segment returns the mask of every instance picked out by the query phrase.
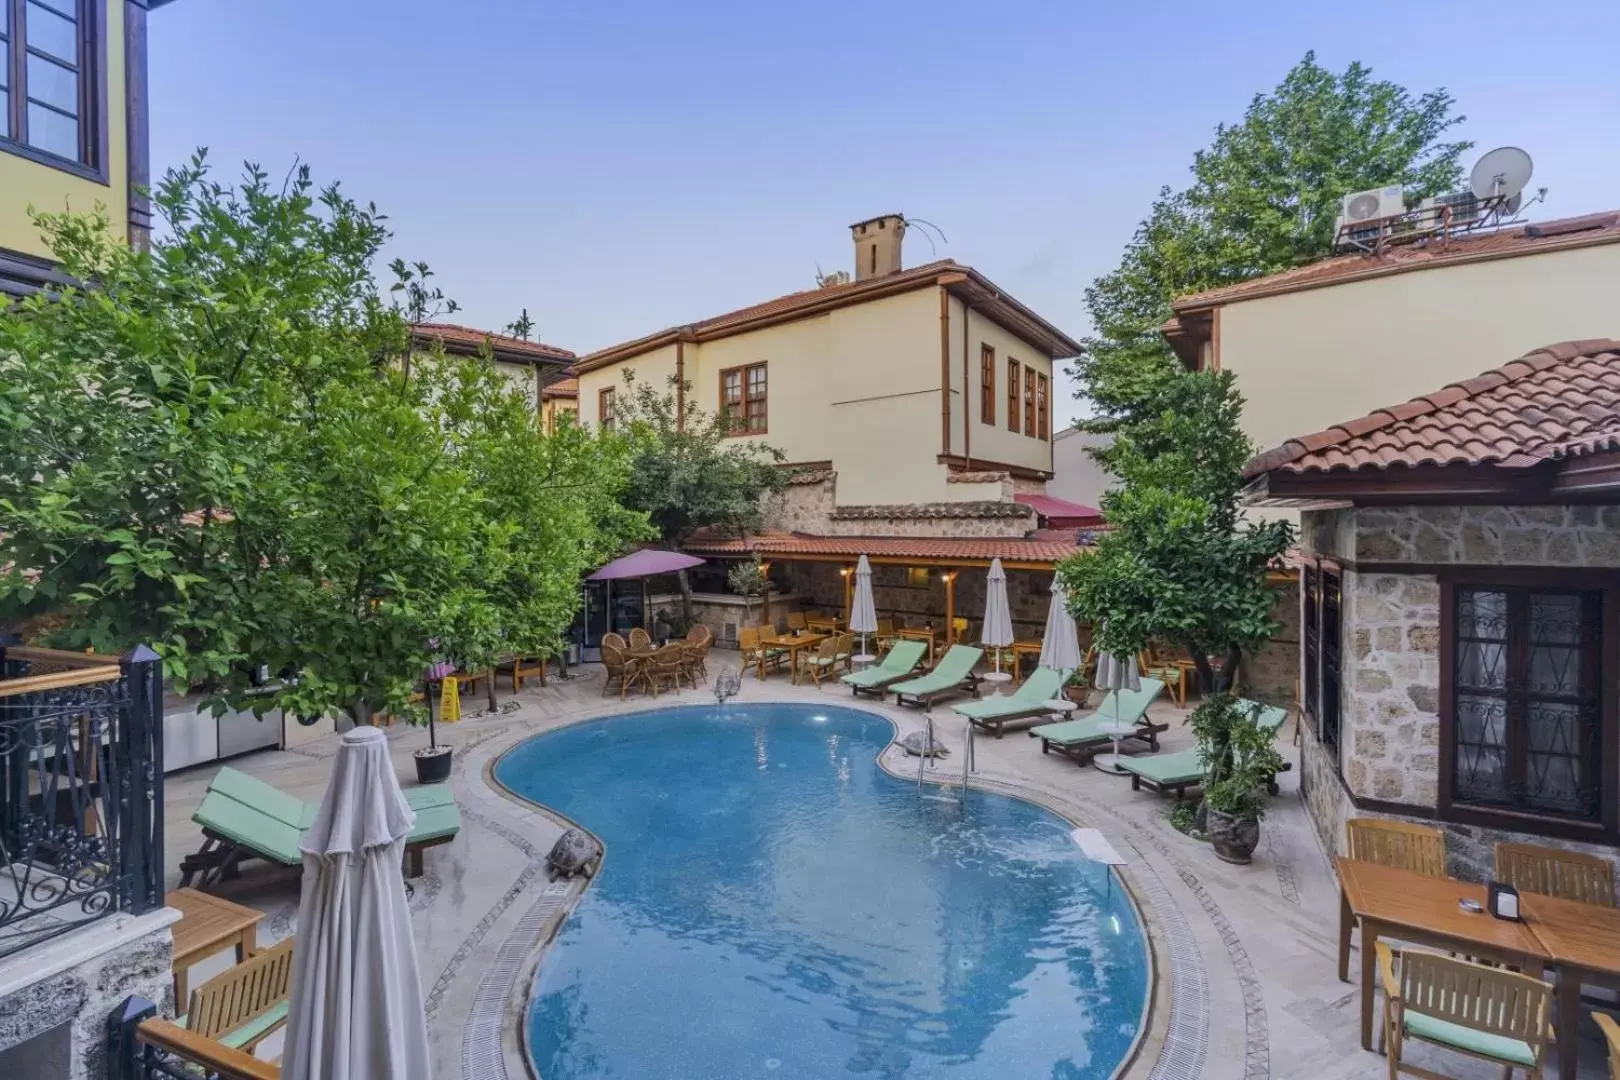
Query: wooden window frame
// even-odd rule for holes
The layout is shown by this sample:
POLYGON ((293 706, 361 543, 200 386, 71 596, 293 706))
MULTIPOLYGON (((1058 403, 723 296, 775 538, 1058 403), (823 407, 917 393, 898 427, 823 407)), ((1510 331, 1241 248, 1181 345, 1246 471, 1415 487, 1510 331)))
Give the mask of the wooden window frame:
POLYGON ((718 412, 727 417, 726 437, 744 437, 766 435, 769 431, 769 389, 768 360, 722 369, 718 374, 718 412), (758 429, 751 426, 750 404, 751 376, 756 370, 763 373, 765 390, 760 399, 762 424, 758 429), (727 378, 734 375, 737 379, 739 396, 740 415, 727 414, 727 378))
POLYGON ((1301 604, 1301 668, 1300 707, 1321 747, 1331 755, 1335 771, 1342 776, 1342 689, 1343 611, 1342 607, 1343 569, 1333 561, 1318 559, 1303 565, 1300 578, 1301 604))
POLYGON ((996 350, 988 344, 981 343, 981 424, 994 426, 996 421, 995 415, 996 403, 996 350))
POLYGON ((1008 384, 1007 389, 1008 407, 1007 428, 1010 432, 1016 434, 1020 432, 1020 403, 1021 399, 1020 382, 1022 366, 1015 358, 1008 356, 1007 361, 1008 384))
POLYGON ((1038 427, 1038 438, 1044 441, 1050 441, 1050 381, 1047 374, 1036 371, 1036 415, 1038 427))
MULTIPOLYGON (((106 18, 107 5, 119 0, 76 0, 77 55, 75 61, 78 89, 78 159, 65 158, 26 142, 27 108, 27 46, 26 23, 28 0, 0 0, 8 15, 0 48, 0 72, 4 72, 6 134, 0 137, 0 151, 104 185, 109 183, 108 161, 109 115, 107 104, 108 64, 106 18)), ((42 109, 52 107, 41 102, 42 109)))
POLYGON ((1024 423, 1024 434, 1032 438, 1037 437, 1036 424, 1036 379, 1037 373, 1034 368, 1026 365, 1024 369, 1023 401, 1024 423))
POLYGON ((1437 816, 1443 821, 1620 847, 1620 745, 1616 685, 1620 672, 1620 576, 1604 570, 1506 567, 1440 573, 1439 714, 1439 772, 1437 787, 1437 816), (1590 821, 1456 800, 1455 795, 1456 728, 1456 602, 1458 589, 1492 589, 1520 593, 1533 590, 1600 592, 1600 640, 1592 646, 1597 662, 1596 680, 1600 690, 1599 718, 1600 764, 1598 768, 1600 817, 1590 821))
POLYGON ((613 431, 616 420, 616 387, 610 386, 598 391, 598 423, 600 428, 605 431, 613 431))

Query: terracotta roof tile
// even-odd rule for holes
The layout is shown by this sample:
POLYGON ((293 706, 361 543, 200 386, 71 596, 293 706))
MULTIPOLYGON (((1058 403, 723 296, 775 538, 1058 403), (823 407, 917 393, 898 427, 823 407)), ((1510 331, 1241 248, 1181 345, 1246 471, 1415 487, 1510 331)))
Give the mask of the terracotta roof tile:
POLYGON ((1601 339, 1553 344, 1495 369, 1421 397, 1315 433, 1301 436, 1254 457, 1244 471, 1250 479, 1276 469, 1296 473, 1456 464, 1518 467, 1620 447, 1620 341, 1601 339))
POLYGON ((578 378, 568 378, 543 388, 541 392, 542 398, 567 397, 577 397, 579 387, 578 378))
POLYGON ((1027 537, 981 538, 839 537, 777 532, 760 534, 745 538, 723 537, 700 531, 684 548, 698 556, 757 553, 763 556, 833 556, 854 559, 863 554, 872 557, 986 561, 997 557, 1010 564, 1023 563, 1051 564, 1080 550, 1075 531, 1039 530, 1027 537))
POLYGON ((1333 256, 1310 264, 1176 299, 1173 306, 1178 313, 1206 308, 1225 303, 1332 284, 1345 279, 1376 276, 1452 264, 1524 255, 1576 246, 1620 242, 1620 212, 1612 211, 1472 234, 1388 246, 1381 254, 1355 253, 1333 256))
POLYGON ((442 342, 447 350, 476 351, 487 339, 494 351, 522 356, 545 361, 572 361, 577 357, 573 352, 539 342, 534 342, 455 324, 443 323, 425 323, 414 327, 413 332, 418 337, 442 342))

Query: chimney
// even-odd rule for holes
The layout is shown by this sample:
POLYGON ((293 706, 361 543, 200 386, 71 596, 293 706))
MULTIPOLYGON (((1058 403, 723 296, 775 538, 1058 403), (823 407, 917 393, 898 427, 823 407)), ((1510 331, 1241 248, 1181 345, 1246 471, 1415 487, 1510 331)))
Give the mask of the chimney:
POLYGON ((901 214, 889 214, 862 221, 850 226, 855 249, 855 280, 860 281, 892 274, 902 269, 902 243, 907 224, 901 214))

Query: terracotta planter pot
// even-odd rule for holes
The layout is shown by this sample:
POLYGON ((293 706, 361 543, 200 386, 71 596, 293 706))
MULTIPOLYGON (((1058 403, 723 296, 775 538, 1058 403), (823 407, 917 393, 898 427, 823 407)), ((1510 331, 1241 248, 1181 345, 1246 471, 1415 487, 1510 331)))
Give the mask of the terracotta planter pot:
POLYGON ((1259 820, 1252 817, 1235 817, 1206 806, 1208 834, 1216 855, 1224 861, 1237 864, 1249 864, 1259 841, 1259 820))

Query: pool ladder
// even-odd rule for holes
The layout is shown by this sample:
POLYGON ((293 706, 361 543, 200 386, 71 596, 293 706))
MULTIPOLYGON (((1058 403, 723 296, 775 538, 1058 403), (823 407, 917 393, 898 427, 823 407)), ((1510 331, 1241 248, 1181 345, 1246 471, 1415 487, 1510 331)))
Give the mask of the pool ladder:
MULTIPOLYGON (((960 801, 964 803, 971 773, 976 770, 974 725, 968 720, 965 727, 965 737, 960 801)), ((924 780, 924 769, 933 767, 933 751, 936 744, 935 728, 931 714, 925 714, 923 753, 919 755, 918 788, 920 794, 924 780)))

